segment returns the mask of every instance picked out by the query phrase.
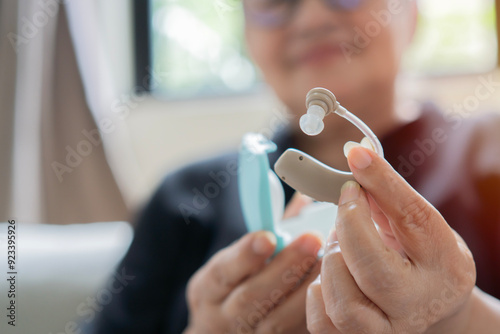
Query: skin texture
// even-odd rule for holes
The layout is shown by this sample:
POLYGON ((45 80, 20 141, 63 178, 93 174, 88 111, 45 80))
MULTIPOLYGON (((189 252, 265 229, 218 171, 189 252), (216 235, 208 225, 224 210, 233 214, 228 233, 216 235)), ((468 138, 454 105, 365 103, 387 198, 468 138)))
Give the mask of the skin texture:
POLYGON ((475 267, 472 255, 461 237, 453 231, 439 213, 422 197, 407 184, 384 159, 367 149, 356 146, 349 153, 349 165, 359 183, 350 181, 343 187, 336 224, 336 233, 332 234, 326 247, 321 273, 321 278, 310 285, 307 302, 308 331, 314 333, 463 333, 470 319, 471 297, 475 282, 475 267), (377 232, 373 220, 382 228, 377 232))

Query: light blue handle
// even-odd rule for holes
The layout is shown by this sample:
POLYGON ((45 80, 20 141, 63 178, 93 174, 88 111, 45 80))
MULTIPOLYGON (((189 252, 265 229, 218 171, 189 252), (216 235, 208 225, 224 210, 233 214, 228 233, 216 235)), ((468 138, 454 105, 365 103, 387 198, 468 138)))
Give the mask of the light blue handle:
POLYGON ((254 133, 248 133, 243 137, 239 155, 239 167, 238 180, 240 201, 247 229, 251 232, 262 230, 270 231, 276 236, 277 242, 276 253, 282 250, 285 243, 282 236, 276 231, 273 215, 271 192, 268 173, 270 169, 268 154, 277 150, 277 145, 260 134, 254 133))

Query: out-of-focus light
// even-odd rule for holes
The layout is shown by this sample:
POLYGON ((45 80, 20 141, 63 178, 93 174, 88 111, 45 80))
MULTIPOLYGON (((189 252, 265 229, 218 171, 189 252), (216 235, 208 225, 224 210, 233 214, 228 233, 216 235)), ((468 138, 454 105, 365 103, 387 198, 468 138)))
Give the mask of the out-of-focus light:
POLYGON ((156 14, 158 18, 154 19, 155 25, 161 33, 177 43, 183 49, 189 52, 190 55, 201 60, 206 60, 219 57, 222 44, 220 37, 210 28, 192 14, 192 13, 180 6, 174 5, 165 8, 156 14))
POLYGON ((246 59, 236 54, 234 56, 228 59, 222 67, 219 74, 222 80, 226 86, 232 90, 237 91, 247 89, 251 87, 255 79, 255 72, 251 63, 246 59))

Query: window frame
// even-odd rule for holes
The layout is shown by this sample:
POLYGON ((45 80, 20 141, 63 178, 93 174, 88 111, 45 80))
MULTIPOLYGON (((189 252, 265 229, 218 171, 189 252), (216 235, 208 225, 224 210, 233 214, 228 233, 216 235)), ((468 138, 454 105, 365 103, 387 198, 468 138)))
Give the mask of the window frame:
POLYGON ((495 0, 496 25, 497 41, 497 68, 499 68, 500 66, 500 20, 500 0, 495 0))
POLYGON ((151 34, 150 21, 151 15, 150 8, 151 8, 149 0, 133 0, 133 10, 134 16, 133 20, 134 44, 134 78, 136 93, 151 93, 152 91, 151 87, 152 75, 150 74, 152 66, 151 34))

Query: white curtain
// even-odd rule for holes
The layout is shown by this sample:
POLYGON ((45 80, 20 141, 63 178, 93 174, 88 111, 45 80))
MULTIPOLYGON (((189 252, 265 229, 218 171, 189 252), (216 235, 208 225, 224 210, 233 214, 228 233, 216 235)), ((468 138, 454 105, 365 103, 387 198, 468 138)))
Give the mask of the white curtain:
POLYGON ((74 45, 88 103, 99 127, 103 129, 103 142, 108 162, 112 170, 125 201, 130 208, 138 207, 140 199, 145 196, 138 189, 144 189, 144 182, 136 157, 133 152, 127 125, 127 119, 144 97, 135 93, 133 73, 133 23, 130 0, 69 0, 66 6, 70 30, 74 45))
MULTIPOLYGON (((127 220, 133 201, 133 175, 138 175, 134 170, 136 163, 134 157, 129 154, 126 128, 111 107, 124 88, 115 84, 116 78, 112 76, 113 63, 109 61, 103 34, 99 24, 99 2, 87 0, 0 0, 0 36, 8 36, 0 42, 0 146, 2 157, 0 164, 0 221, 16 218, 21 223, 47 223, 64 224, 97 221, 127 220)), ((130 39, 130 32, 124 31, 124 35, 130 39)))

